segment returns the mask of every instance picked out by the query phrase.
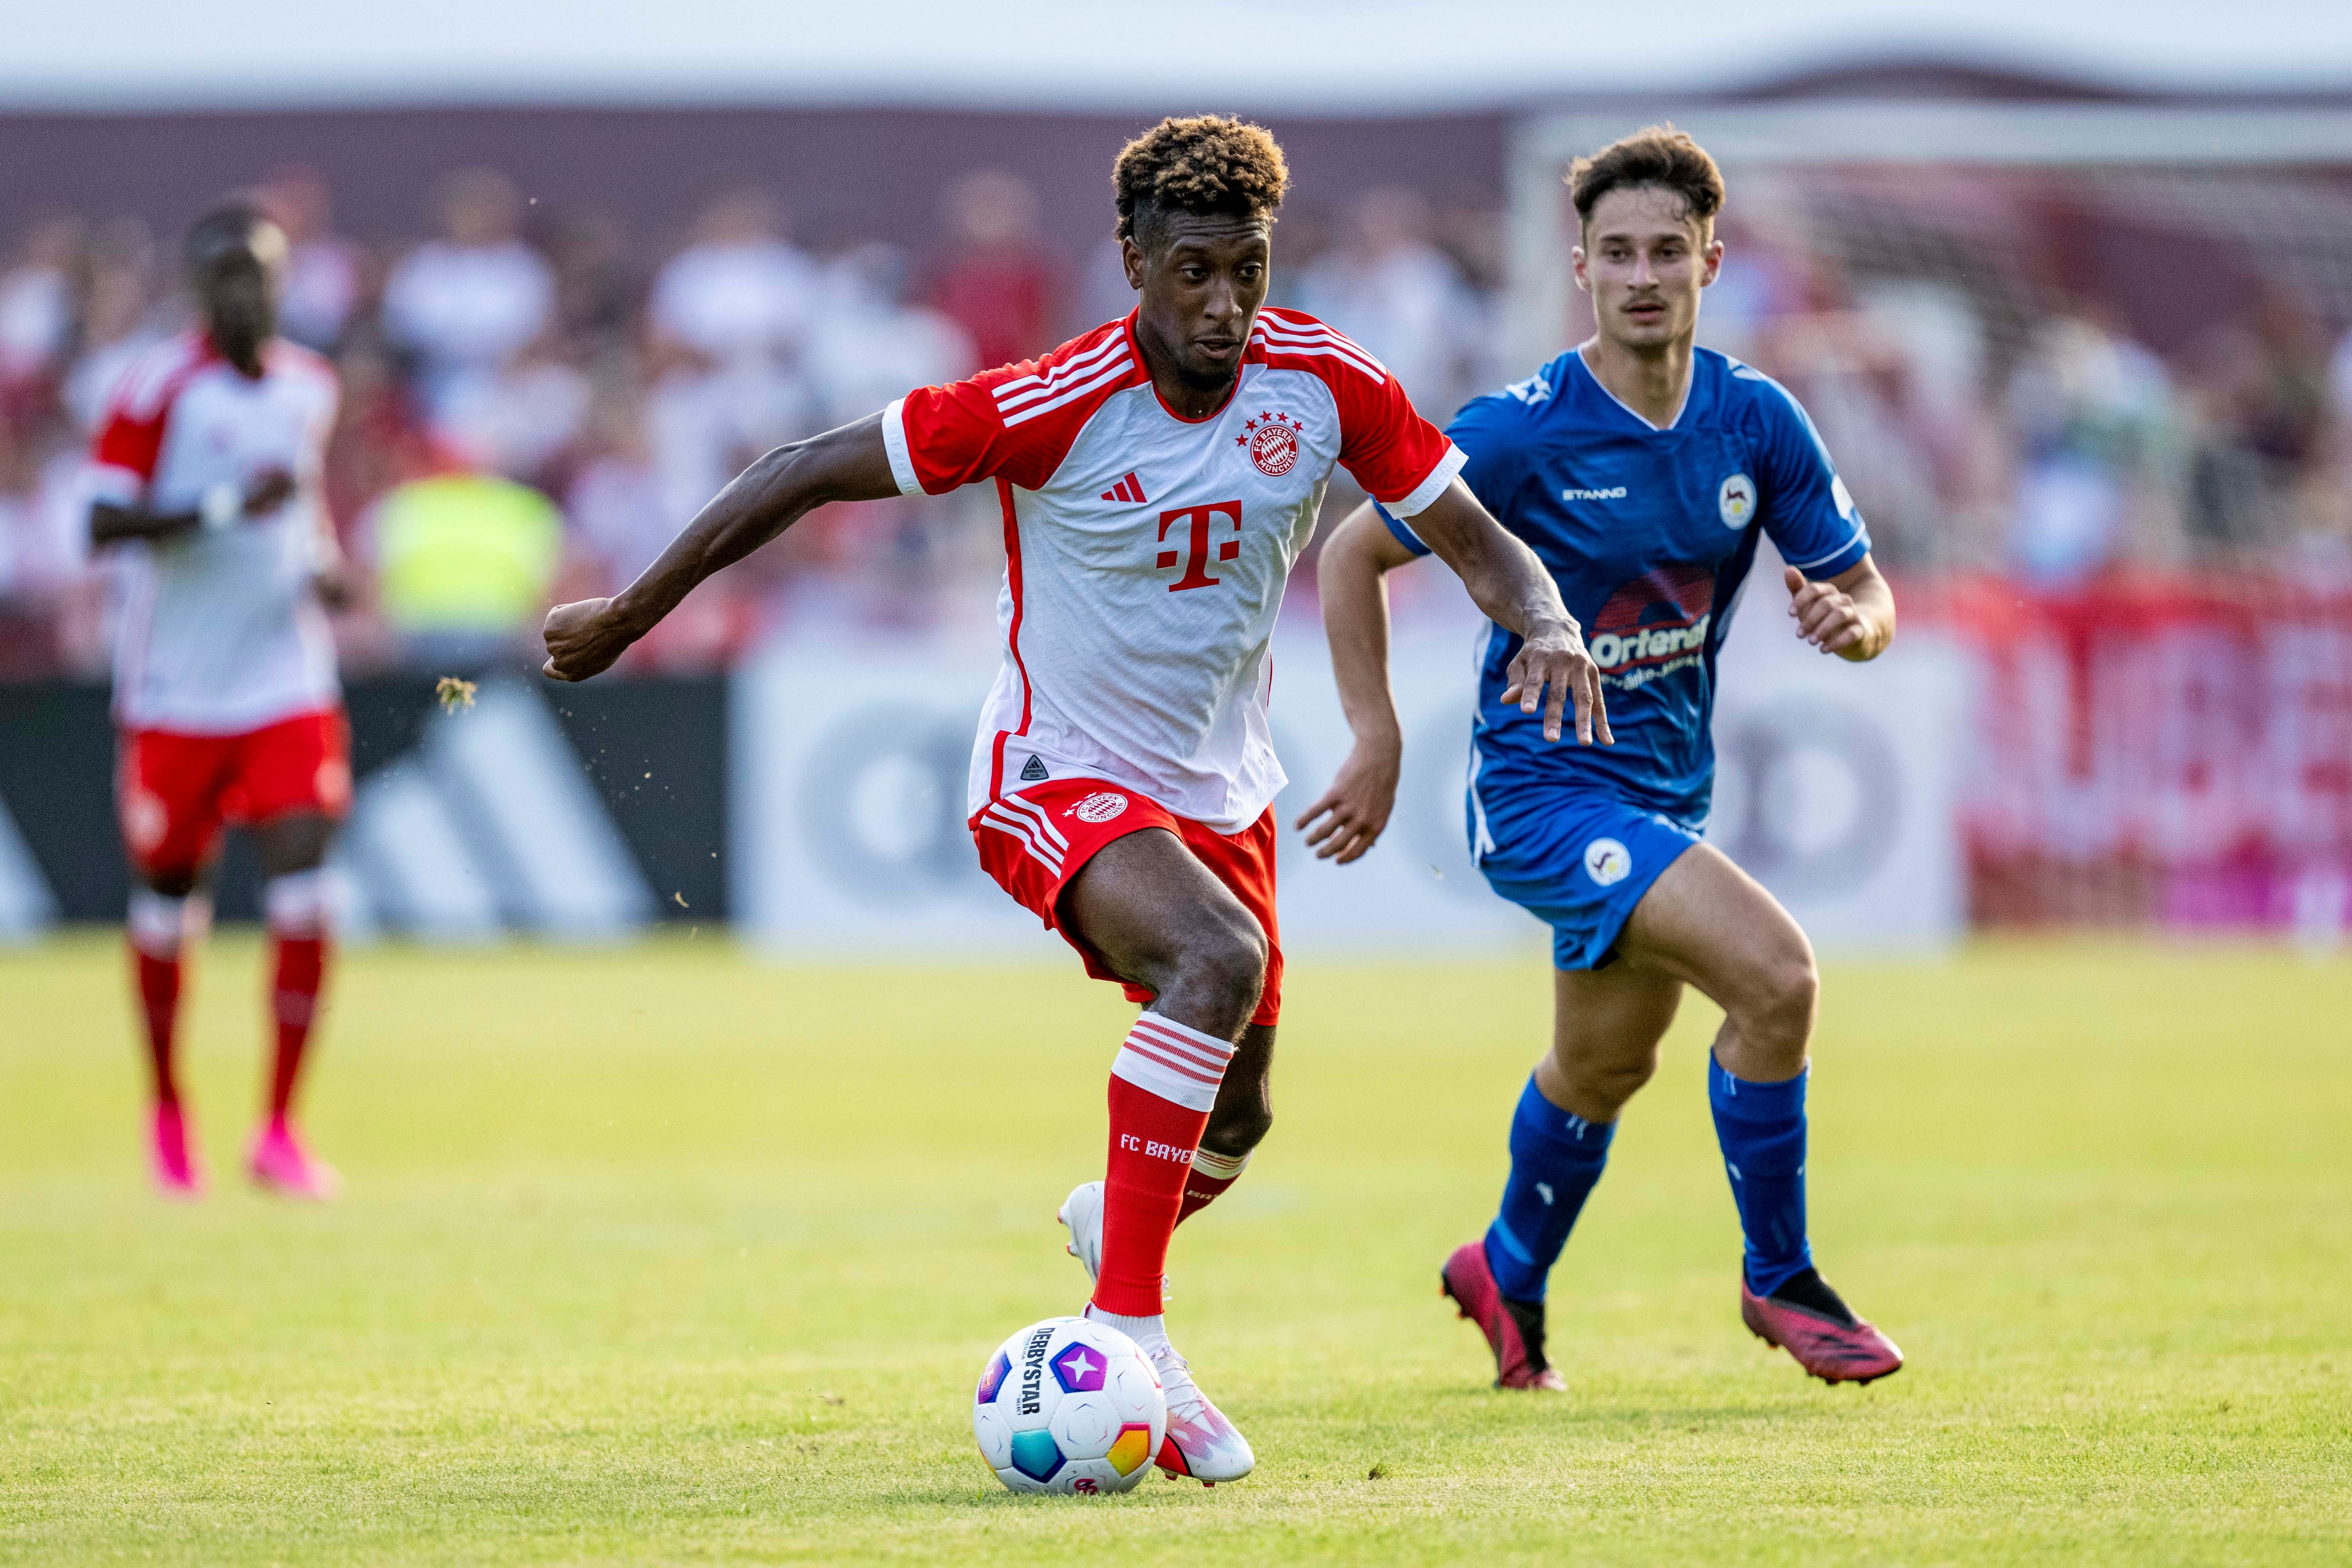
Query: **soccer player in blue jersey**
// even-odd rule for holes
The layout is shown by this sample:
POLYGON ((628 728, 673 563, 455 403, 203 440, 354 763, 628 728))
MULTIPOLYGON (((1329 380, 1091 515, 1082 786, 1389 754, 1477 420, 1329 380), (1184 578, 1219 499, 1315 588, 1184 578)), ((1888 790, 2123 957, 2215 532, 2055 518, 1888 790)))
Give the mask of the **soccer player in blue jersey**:
MULTIPOLYGON (((1511 1170, 1496 1219, 1443 1266, 1444 1289, 1486 1333, 1503 1387, 1561 1389, 1545 1350, 1546 1279, 1603 1166, 1621 1108, 1648 1079, 1685 984, 1724 1008, 1706 1077, 1714 1120, 1746 1240, 1740 1301, 1746 1325, 1823 1380, 1867 1382, 1900 1368, 1901 1352, 1822 1280, 1810 1255, 1805 1206, 1806 1085, 1818 980, 1808 938, 1772 896, 1701 837, 1710 806, 1715 668, 1728 618, 1765 535, 1779 551, 1795 633, 1823 653, 1862 662, 1885 651, 1895 629, 1893 595, 1871 561, 1868 532, 1809 417, 1786 390, 1754 369, 1694 343, 1701 290, 1717 276, 1724 250, 1711 231, 1725 192, 1714 162, 1686 134, 1653 127, 1576 163, 1569 179, 1580 226, 1573 269, 1598 321, 1594 336, 1518 384, 1469 404, 1451 426, 1471 490, 1546 563, 1602 673, 1605 707, 1589 743, 1545 741, 1538 715, 1507 686, 1517 639, 1490 623, 1484 637, 1465 811, 1471 849, 1492 887, 1554 928, 1554 1043, 1527 1082, 1509 1131, 1511 1170)), ((1388 681, 1385 574, 1429 552, 1409 524, 1368 503, 1334 531, 1318 574, 1339 689, 1356 743, 1332 786, 1299 820, 1320 856, 1349 862, 1369 848, 1387 822, 1399 776, 1401 737, 1388 681)))

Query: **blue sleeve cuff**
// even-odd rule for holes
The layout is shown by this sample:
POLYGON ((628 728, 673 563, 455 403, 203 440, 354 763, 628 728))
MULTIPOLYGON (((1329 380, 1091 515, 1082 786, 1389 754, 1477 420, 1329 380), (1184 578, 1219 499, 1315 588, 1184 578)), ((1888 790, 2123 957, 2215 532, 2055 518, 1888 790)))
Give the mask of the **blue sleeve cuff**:
POLYGON ((1384 506, 1375 501, 1375 510, 1398 542, 1416 557, 1432 554, 1431 547, 1420 539, 1404 521, 1394 515, 1384 506))
POLYGON ((1811 560, 1787 562, 1810 580, 1820 580, 1833 578, 1859 564, 1871 552, 1871 541, 1866 527, 1857 521, 1854 531, 1850 540, 1832 553, 1811 560))

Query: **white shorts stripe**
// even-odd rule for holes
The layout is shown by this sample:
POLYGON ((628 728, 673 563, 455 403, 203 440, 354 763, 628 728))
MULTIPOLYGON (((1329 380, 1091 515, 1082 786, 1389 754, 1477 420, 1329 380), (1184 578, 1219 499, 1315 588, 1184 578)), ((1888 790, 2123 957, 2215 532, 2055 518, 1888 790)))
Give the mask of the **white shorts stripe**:
POLYGON ((1002 802, 994 802, 982 811, 982 820, 1002 831, 1022 839, 1033 854, 1054 867, 1058 873, 1065 858, 1064 848, 1042 838, 1029 819, 1003 811, 1002 802))
POLYGON ((1061 875, 1061 861, 1057 856, 1050 856, 1043 851, 1024 826, 1008 825, 987 812, 982 813, 980 824, 1017 839, 1023 846, 1025 852, 1041 862, 1057 878, 1061 875))
POLYGON ((1045 811, 1034 803, 1015 795, 1003 797, 992 805, 1009 808, 1029 818, 1041 832, 1044 839, 1059 849, 1067 850, 1067 840, 1045 811))

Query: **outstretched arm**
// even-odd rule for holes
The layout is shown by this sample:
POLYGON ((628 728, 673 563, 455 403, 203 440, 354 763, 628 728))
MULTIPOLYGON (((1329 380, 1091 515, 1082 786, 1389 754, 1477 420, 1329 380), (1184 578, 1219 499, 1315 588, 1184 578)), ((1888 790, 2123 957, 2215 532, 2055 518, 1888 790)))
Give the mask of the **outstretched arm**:
MULTIPOLYGON (((1325 543, 1319 562, 1318 583, 1337 684, 1355 743, 1330 786, 1297 821, 1319 858, 1349 863, 1372 847, 1391 813, 1401 768, 1402 735, 1389 681, 1386 574, 1415 559, 1367 503, 1349 515, 1325 543)), ((1482 610, 1524 638, 1503 700, 1518 701, 1526 713, 1545 708, 1547 738, 1559 739, 1566 702, 1574 700, 1579 742, 1612 743, 1598 674, 1548 572, 1526 544, 1504 531, 1459 481, 1412 521, 1413 531, 1456 570, 1482 610)))
POLYGON ((1809 581, 1795 567, 1784 567, 1784 583, 1791 595, 1789 613, 1797 622, 1797 635, 1821 650, 1856 663, 1874 659, 1892 643, 1895 628, 1895 608, 1891 588, 1867 554, 1858 563, 1830 580, 1809 581))
POLYGON ((1513 661, 1502 701, 1517 701, 1526 715, 1543 711, 1545 739, 1560 740, 1566 706, 1572 701, 1578 743, 1612 743, 1599 672, 1549 574, 1532 550, 1499 524, 1458 479, 1426 509, 1410 520, 1412 531, 1458 574, 1475 603, 1491 620, 1521 637, 1523 646, 1513 661))
POLYGON ((551 679, 572 681, 586 679, 607 668, 705 579, 769 542, 808 511, 826 502, 881 499, 899 494, 877 416, 772 450, 751 465, 702 509, 657 559, 632 584, 614 597, 556 605, 546 617, 543 636, 550 654, 542 671, 551 679))
POLYGON ((141 502, 94 501, 89 514, 89 531, 92 549, 101 549, 124 540, 169 538, 191 532, 202 527, 225 527, 271 514, 293 496, 298 486, 292 476, 281 469, 270 469, 240 489, 229 483, 215 487, 199 508, 170 512, 152 510, 141 502))

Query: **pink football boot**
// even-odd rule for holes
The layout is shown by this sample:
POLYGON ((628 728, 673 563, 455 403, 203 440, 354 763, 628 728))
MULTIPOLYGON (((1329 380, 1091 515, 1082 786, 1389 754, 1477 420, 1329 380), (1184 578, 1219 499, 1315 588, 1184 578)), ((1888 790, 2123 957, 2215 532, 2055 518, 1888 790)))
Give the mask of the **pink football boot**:
POLYGON ((1460 1317, 1475 1321, 1485 1335, 1496 1362, 1498 1388, 1564 1392, 1565 1381, 1545 1358, 1541 1303, 1507 1303, 1492 1276, 1482 1242, 1474 1240, 1454 1250, 1441 1270, 1441 1293, 1455 1301, 1460 1317))
POLYGON ((340 1193, 341 1180, 335 1170, 306 1151, 288 1121, 275 1118, 256 1136, 247 1155, 247 1169, 254 1182, 263 1188, 284 1195, 311 1201, 329 1201, 340 1193))
POLYGON ((1786 1350, 1807 1373, 1829 1384, 1850 1382, 1864 1384, 1899 1370, 1903 1364, 1902 1352, 1873 1324, 1856 1316, 1814 1270, 1808 1268, 1767 1297, 1758 1297, 1741 1281, 1741 1318, 1751 1331, 1769 1345, 1786 1350))
POLYGON ((183 1108, 177 1105, 159 1105, 153 1110, 150 1131, 151 1170, 154 1183, 164 1197, 186 1202, 202 1196, 206 1184, 200 1159, 191 1142, 187 1121, 183 1108))

